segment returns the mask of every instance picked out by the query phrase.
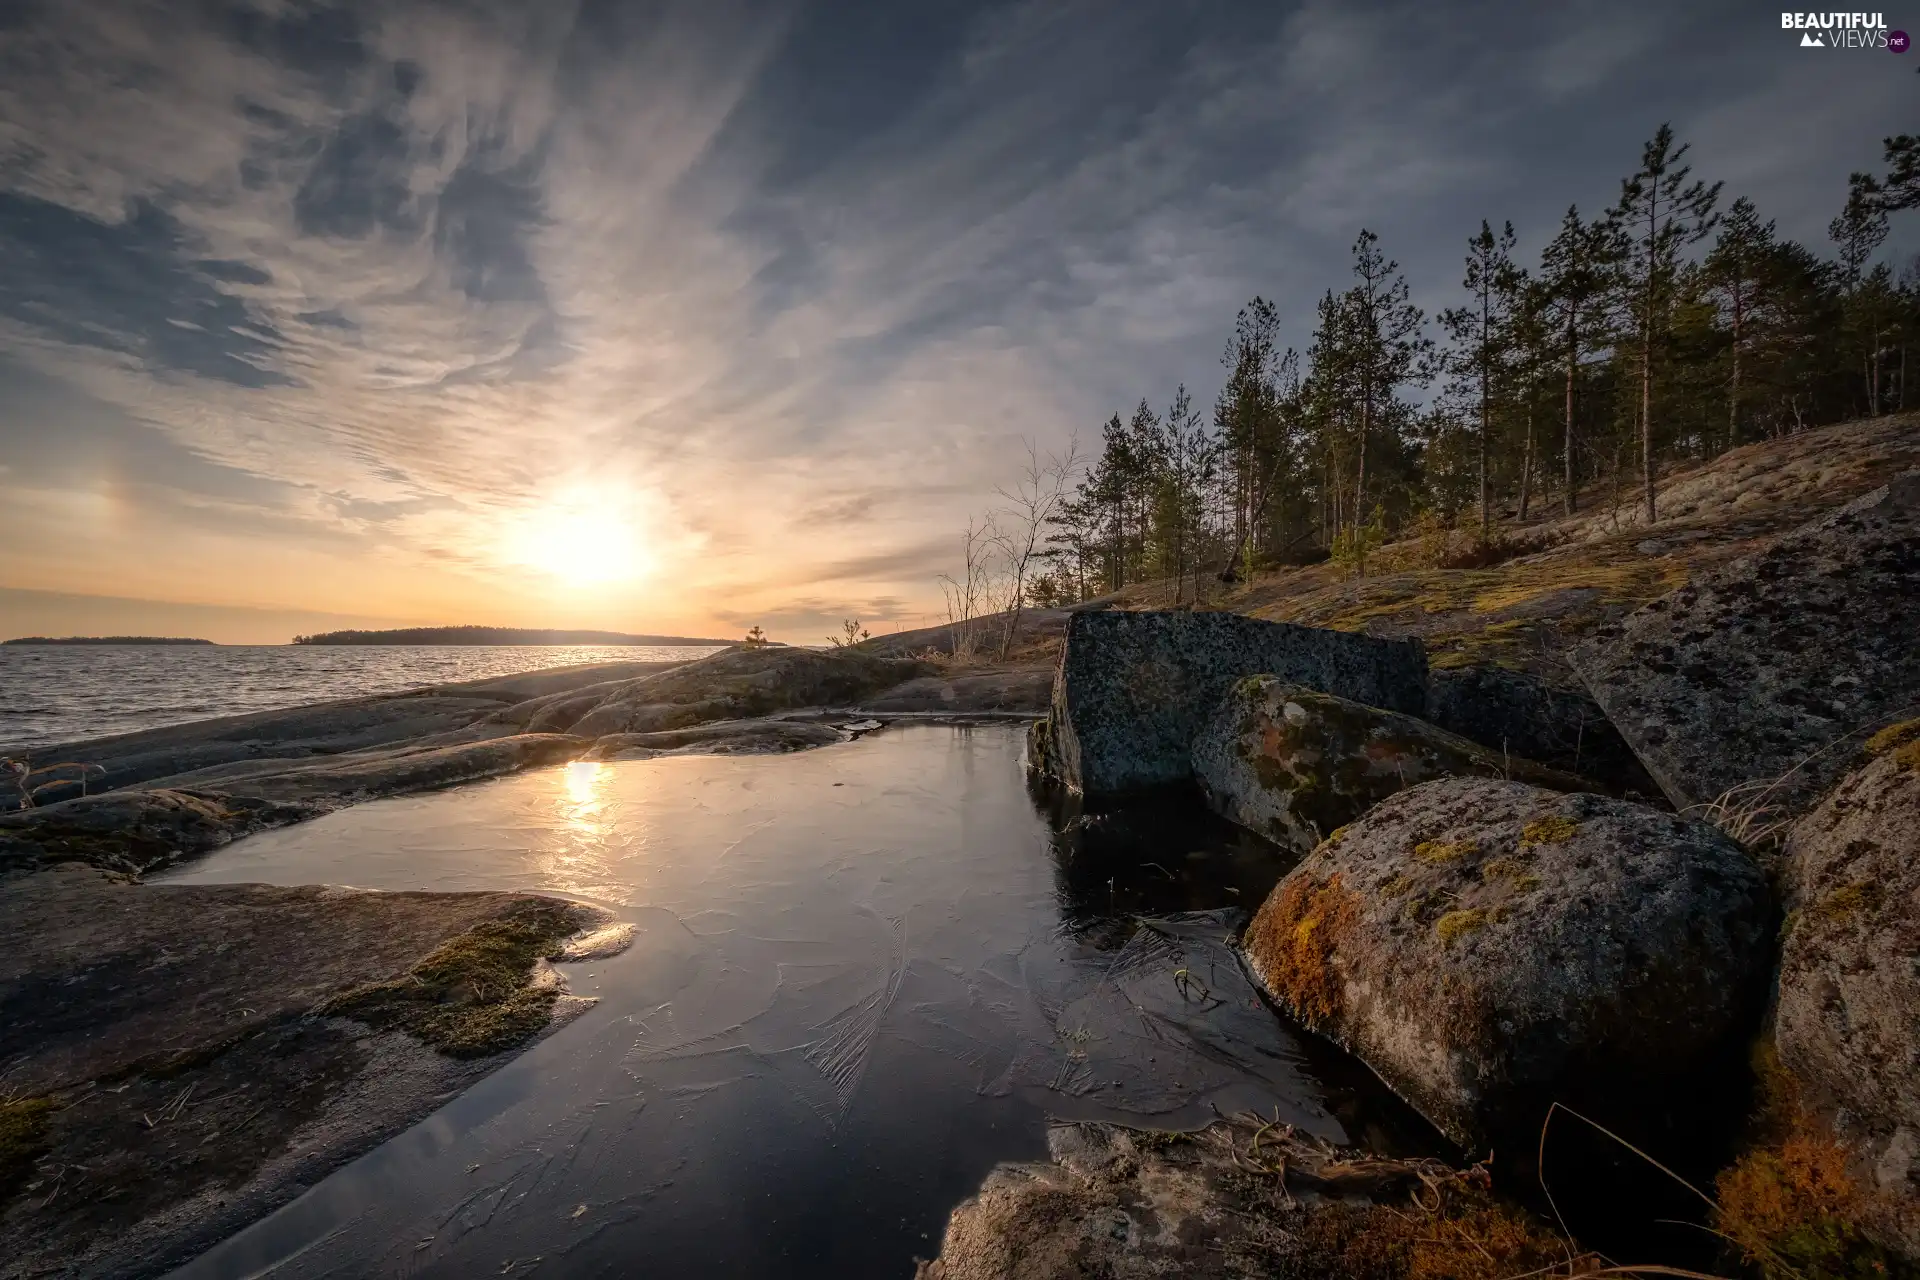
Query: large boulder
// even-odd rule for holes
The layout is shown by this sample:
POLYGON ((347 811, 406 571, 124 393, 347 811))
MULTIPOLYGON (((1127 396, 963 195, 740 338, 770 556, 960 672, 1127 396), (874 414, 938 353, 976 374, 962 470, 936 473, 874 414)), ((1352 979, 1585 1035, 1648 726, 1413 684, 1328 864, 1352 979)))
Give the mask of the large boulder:
POLYGON ((1421 643, 1265 621, 1224 612, 1106 611, 1072 615, 1054 689, 1050 720, 1036 763, 1071 787, 1087 794, 1115 793, 1190 780, 1192 745, 1224 693, 1240 677, 1264 673, 1368 705, 1418 716, 1425 708, 1427 670, 1421 643))
POLYGON ((1780 1061, 1797 1080, 1802 1101, 1848 1150, 1858 1182, 1871 1189, 1867 1223, 1885 1242, 1911 1255, 1920 1255, 1920 720, 1906 722, 1875 737, 1875 759, 1845 780, 1794 828, 1788 840, 1790 923, 1783 949, 1776 1028, 1780 1061))
POLYGON ((1370 707, 1264 675, 1243 678, 1230 688, 1192 748, 1193 772, 1214 808, 1237 823, 1303 853, 1389 796, 1421 782, 1444 776, 1514 778, 1559 790, 1593 790, 1593 785, 1520 758, 1493 751, 1413 717, 1370 707))
POLYGON ((1790 814, 1811 804, 1844 770, 1849 751, 1826 749, 1847 736, 1889 723, 1920 696, 1920 473, 1909 474, 1780 539, 1755 556, 1729 564, 1643 608, 1569 655, 1597 700, 1677 808, 1710 803, 1732 792, 1736 801, 1790 814))
POLYGON ((1751 1015, 1766 960, 1770 908, 1764 877, 1747 853, 1712 827, 1629 802, 1480 778, 1450 778, 1403 790, 1321 845, 1277 886, 1244 932, 1247 961, 1269 993, 1310 1027, 1346 1046, 1446 1134, 1470 1148, 1535 1132, 1550 1099, 1619 1100, 1693 1072, 1751 1015))
POLYGON ((1533 672, 1488 665, 1471 665, 1430 671, 1426 720, 1494 751, 1525 758, 1599 783, 1613 793, 1652 798, 1660 794, 1659 788, 1592 696, 1569 672, 1564 680, 1551 680, 1533 672))

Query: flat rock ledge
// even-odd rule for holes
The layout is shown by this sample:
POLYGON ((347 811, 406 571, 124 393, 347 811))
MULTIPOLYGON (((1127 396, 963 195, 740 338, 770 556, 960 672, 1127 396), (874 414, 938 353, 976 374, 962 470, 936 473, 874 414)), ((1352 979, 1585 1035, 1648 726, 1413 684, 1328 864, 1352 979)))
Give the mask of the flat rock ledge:
POLYGON ((1762 871, 1745 851, 1710 826, 1629 802, 1481 778, 1448 778, 1401 791, 1328 839, 1282 880, 1249 924, 1243 940, 1248 963, 1269 994, 1311 1028, 1342 1044, 1448 1136, 1472 1151, 1532 1140, 1549 1101, 1587 1101, 1610 1112, 1641 1090, 1684 1079, 1757 1019, 1770 933, 1770 901, 1762 871))
POLYGON ((1325 1280, 1330 1277, 1424 1280, 1450 1276, 1503 1277, 1563 1270, 1573 1250, 1543 1225, 1491 1195, 1484 1171, 1458 1172, 1434 1161, 1385 1159, 1307 1139, 1279 1125, 1242 1115, 1195 1133, 1144 1132, 1097 1124, 1056 1124, 1049 1132, 1050 1162, 1001 1165, 951 1217, 937 1258, 920 1264, 915 1280, 1256 1280, 1325 1280))
POLYGON ((1719 801, 1791 815, 1811 806, 1845 771, 1862 735, 1914 713, 1920 694, 1920 478, 1915 471, 1781 538, 1756 555, 1726 565, 1637 611, 1570 654, 1570 660, 1609 717, 1677 809, 1719 801))
POLYGON ((148 1277, 180 1264, 428 1113, 593 1001, 572 996, 546 959, 610 953, 632 936, 595 908, 533 895, 385 893, 322 887, 144 885, 72 864, 0 881, 0 1073, 0 1249, 10 1277, 148 1277))

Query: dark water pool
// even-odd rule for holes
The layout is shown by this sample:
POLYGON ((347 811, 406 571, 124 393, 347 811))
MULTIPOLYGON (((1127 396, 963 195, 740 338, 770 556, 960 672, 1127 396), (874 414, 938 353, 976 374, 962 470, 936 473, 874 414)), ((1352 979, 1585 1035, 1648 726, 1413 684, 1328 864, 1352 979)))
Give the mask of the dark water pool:
POLYGON ((1372 1120, 1391 1111, 1377 1086, 1298 1038, 1255 998, 1224 943, 1234 908, 1255 906, 1285 867, 1276 851, 1195 809, 1171 802, 1088 818, 1028 789, 1018 727, 908 726, 818 751, 779 757, 688 757, 571 766, 419 797, 376 802, 242 842, 172 878, 189 882, 341 883, 381 889, 532 889, 601 902, 640 927, 634 947, 615 959, 566 967, 575 993, 599 996, 598 1006, 430 1117, 175 1274, 182 1277, 523 1276, 903 1277, 935 1250, 947 1214, 997 1161, 1041 1156, 1047 1115, 1197 1127, 1218 1111, 1252 1108, 1330 1137, 1389 1142, 1372 1120))

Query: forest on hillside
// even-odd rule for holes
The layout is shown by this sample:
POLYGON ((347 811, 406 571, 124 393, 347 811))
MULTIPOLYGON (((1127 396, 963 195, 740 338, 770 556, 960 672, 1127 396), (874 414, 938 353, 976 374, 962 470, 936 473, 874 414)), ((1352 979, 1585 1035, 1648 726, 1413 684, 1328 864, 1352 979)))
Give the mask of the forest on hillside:
POLYGON ((1688 148, 1664 125, 1648 143, 1612 207, 1589 214, 1570 206, 1536 262, 1518 261, 1512 224, 1484 221, 1466 241, 1458 305, 1430 317, 1412 303, 1402 270, 1375 233, 1362 229, 1352 247, 1352 284, 1320 297, 1307 351, 1280 348, 1281 310, 1260 296, 1241 309, 1222 359, 1229 375, 1209 415, 1180 387, 1163 410, 1146 402, 1104 423, 1096 456, 1041 457, 1036 451, 999 508, 967 529, 965 572, 944 581, 955 620, 1006 607, 1064 605, 1149 579, 1171 582, 1173 599, 1205 599, 1209 584, 1264 567, 1332 557, 1362 575, 1371 550, 1410 531, 1461 530, 1468 554, 1496 537, 1496 522, 1610 506, 1637 520, 1655 519, 1655 478, 1663 469, 1711 458, 1735 446, 1831 423, 1920 407, 1908 377, 1909 352, 1920 335, 1920 258, 1899 269, 1882 258, 1892 213, 1920 207, 1920 137, 1886 138, 1883 173, 1853 175, 1822 246, 1786 239, 1753 203, 1693 174, 1688 148))

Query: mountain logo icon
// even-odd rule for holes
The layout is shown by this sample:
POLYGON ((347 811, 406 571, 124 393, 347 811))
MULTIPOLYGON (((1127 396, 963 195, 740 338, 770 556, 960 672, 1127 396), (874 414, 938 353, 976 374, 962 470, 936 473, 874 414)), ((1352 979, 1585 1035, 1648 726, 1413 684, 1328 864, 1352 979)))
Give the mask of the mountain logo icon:
POLYGON ((1825 47, 1823 36, 1815 33, 1805 32, 1802 37, 1799 47, 1825 47))

